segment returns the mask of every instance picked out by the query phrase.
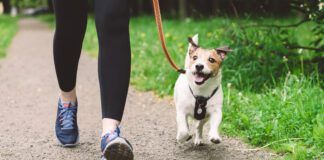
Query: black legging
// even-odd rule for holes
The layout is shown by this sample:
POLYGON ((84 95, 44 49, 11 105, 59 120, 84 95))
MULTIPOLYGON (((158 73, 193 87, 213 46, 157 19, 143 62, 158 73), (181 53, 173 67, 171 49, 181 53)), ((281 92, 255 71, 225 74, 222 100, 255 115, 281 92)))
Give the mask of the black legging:
MULTIPOLYGON (((95 0, 95 18, 97 31, 99 42, 99 54, 98 67, 100 87, 101 96, 102 114, 102 118, 110 118, 121 121, 128 90, 130 74, 130 65, 131 61, 130 54, 129 25, 129 0, 95 0)), ((70 91, 75 87, 78 64, 87 22, 87 0, 53 0, 56 19, 56 28, 54 40, 54 59, 57 76, 60 88, 66 92, 70 91)))

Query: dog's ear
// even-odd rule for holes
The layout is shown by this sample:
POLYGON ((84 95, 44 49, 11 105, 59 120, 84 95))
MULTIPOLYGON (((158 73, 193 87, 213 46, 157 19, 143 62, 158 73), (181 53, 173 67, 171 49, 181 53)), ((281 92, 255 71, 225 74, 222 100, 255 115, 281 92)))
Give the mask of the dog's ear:
POLYGON ((199 49, 198 40, 198 35, 197 33, 194 37, 190 37, 188 38, 189 46, 189 54, 194 52, 198 47, 199 49))
POLYGON ((195 44, 199 45, 199 34, 195 34, 192 38, 192 39, 195 44))
POLYGON ((227 46, 221 46, 223 47, 219 47, 215 49, 218 55, 220 55, 221 59, 224 60, 228 53, 232 51, 232 49, 227 46))

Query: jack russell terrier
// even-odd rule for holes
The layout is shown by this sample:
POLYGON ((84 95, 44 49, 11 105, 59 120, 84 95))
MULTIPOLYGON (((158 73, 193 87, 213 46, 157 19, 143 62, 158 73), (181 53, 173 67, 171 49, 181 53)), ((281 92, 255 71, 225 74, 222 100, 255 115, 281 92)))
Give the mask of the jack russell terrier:
POLYGON ((202 145, 202 137, 203 125, 210 119, 209 141, 216 144, 221 143, 221 138, 218 132, 218 128, 222 119, 222 111, 223 93, 221 83, 221 65, 227 54, 231 49, 227 46, 214 49, 205 49, 198 46, 198 35, 196 35, 192 38, 188 38, 189 42, 189 46, 185 62, 186 74, 180 74, 176 82, 174 90, 174 97, 177 114, 176 118, 177 122, 177 135, 176 140, 180 143, 190 140, 192 137, 189 133, 188 118, 189 116, 194 118, 197 122, 195 130, 195 134, 194 145, 202 145))

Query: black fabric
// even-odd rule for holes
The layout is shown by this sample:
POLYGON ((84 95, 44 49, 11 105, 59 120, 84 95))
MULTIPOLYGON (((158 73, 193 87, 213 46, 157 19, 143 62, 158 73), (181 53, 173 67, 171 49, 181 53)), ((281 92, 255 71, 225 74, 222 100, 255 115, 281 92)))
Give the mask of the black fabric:
MULTIPOLYGON (((123 112, 128 90, 130 74, 130 68, 131 58, 130 53, 129 26, 129 0, 95 0, 95 17, 97 33, 98 33, 99 47, 98 70, 100 86, 102 113, 102 118, 110 118, 118 120, 122 119, 123 112)), ((70 91, 75 87, 78 64, 87 22, 87 0, 53 0, 54 9, 56 20, 56 29, 54 39, 54 60, 56 72, 60 88, 66 92, 70 91)))
POLYGON ((209 99, 217 92, 218 88, 218 87, 215 88, 212 93, 209 97, 198 96, 194 95, 194 94, 190 86, 189 87, 189 88, 196 101, 195 102, 194 114, 194 118, 197 120, 201 120, 205 118, 206 116, 206 106, 209 99))

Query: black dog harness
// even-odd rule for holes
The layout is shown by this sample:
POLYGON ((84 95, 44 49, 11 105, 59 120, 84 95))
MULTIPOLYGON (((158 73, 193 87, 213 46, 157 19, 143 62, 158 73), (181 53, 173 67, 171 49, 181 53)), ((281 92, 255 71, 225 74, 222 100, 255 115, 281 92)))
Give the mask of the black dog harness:
POLYGON ((201 120, 205 118, 206 116, 206 108, 207 102, 217 91, 219 87, 216 87, 213 91, 211 95, 212 96, 207 97, 199 96, 195 96, 190 86, 189 87, 191 92, 195 99, 196 99, 195 103, 194 114, 194 118, 197 120, 201 120))

